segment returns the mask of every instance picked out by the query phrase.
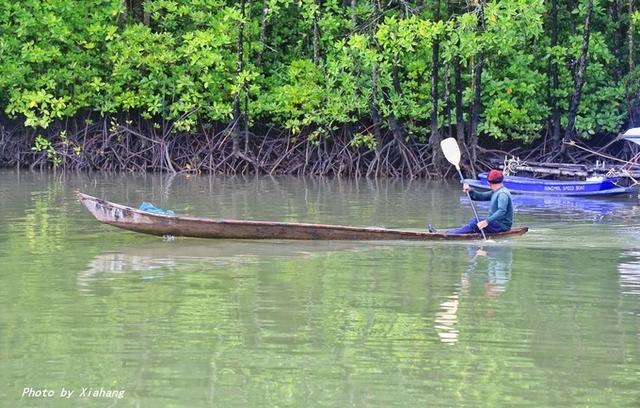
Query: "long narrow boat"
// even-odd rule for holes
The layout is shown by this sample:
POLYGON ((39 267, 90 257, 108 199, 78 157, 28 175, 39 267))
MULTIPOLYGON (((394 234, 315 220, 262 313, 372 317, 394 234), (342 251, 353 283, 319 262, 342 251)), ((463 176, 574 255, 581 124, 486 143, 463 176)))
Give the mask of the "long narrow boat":
MULTIPOLYGON (((590 196, 613 195, 635 192, 634 188, 617 186, 615 178, 600 178, 582 181, 562 180, 550 180, 516 176, 505 176, 503 184, 513 193, 528 194, 563 195, 564 196, 590 196)), ((489 185, 487 179, 487 173, 480 173, 477 180, 473 179, 468 179, 464 181, 472 187, 483 189, 489 189, 489 185)))
MULTIPOLYGON (((482 238, 480 234, 465 234, 457 235, 419 231, 388 229, 380 227, 360 227, 318 224, 239 220, 229 219, 211 219, 182 216, 157 214, 110 202, 78 192, 78 198, 81 202, 99 222, 107 224, 127 230, 159 236, 165 235, 204 238, 249 239, 333 240, 474 240, 482 238)), ((521 235, 528 231, 528 227, 517 227, 507 232, 486 235, 494 238, 521 235)))

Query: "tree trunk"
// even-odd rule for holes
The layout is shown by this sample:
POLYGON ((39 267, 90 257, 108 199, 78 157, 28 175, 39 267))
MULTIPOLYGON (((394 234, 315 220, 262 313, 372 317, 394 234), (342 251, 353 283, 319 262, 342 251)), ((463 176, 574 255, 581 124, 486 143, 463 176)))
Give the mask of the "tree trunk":
MULTIPOLYGON (((438 101, 439 97, 438 93, 439 61, 439 52, 440 42, 439 38, 434 38, 432 46, 432 58, 431 81, 431 102, 432 107, 430 128, 431 126, 430 144, 432 151, 432 163, 439 173, 442 157, 440 147, 441 136, 438 127, 438 101)), ((438 22, 440 19, 440 0, 435 0, 434 5, 434 11, 433 16, 434 22, 438 22)))
MULTIPOLYGON (((469 137, 470 157, 470 163, 472 168, 472 172, 475 173, 474 163, 476 162, 477 158, 478 135, 477 131, 480 119, 480 114, 482 107, 481 99, 482 85, 482 74, 484 63, 484 52, 480 50, 477 61, 473 71, 473 84, 474 96, 471 111, 471 116, 469 137)), ((483 33, 485 29, 484 14, 484 8, 485 0, 480 0, 478 4, 478 34, 483 33)))
MULTIPOLYGON (((320 36, 318 20, 318 12, 315 12, 313 18, 313 60, 315 65, 318 65, 320 60, 320 36)), ((320 3, 321 5, 321 0, 320 3)))
POLYGON ((263 0, 261 22, 259 38, 259 42, 261 46, 260 50, 257 57, 258 66, 260 66, 265 47, 266 47, 266 42, 267 20, 269 15, 269 11, 268 4, 269 0, 263 0))
MULTIPOLYGON (((587 7, 587 12, 585 18, 581 54, 576 64, 575 73, 575 79, 574 92, 571 98, 568 113, 568 117, 567 128, 565 134, 565 140, 572 140, 575 136, 575 123, 582 93, 582 89, 584 82, 584 78, 587 66, 587 61, 589 46, 590 28, 590 24, 593 8, 593 0, 588 0, 587 7)), ((564 153, 566 149, 566 145, 564 143, 560 151, 564 153)))
MULTIPOLYGON (((389 117, 389 124, 395 139, 401 142, 405 135, 404 126, 401 120, 398 119, 395 114, 391 113, 389 117)), ((398 68, 399 68, 397 57, 394 57, 392 69, 392 80, 395 93, 399 96, 401 95, 401 88, 398 68)))
POLYGON ((351 18, 352 28, 353 26, 354 30, 357 25, 357 16, 356 12, 357 6, 357 0, 351 0, 351 18))
POLYGON ((613 78, 615 82, 619 82, 622 77, 622 67, 623 63, 622 46, 622 31, 620 13, 620 0, 611 0, 609 11, 610 21, 617 23, 613 31, 613 52, 616 62, 613 69, 613 78))
MULTIPOLYGON (((560 111, 556 94, 559 88, 559 74, 557 61, 549 60, 549 73, 551 81, 549 88, 549 102, 551 109, 551 119, 550 123, 551 127, 551 132, 552 146, 556 149, 561 145, 560 129, 560 111)), ((551 47, 557 46, 558 42, 558 0, 552 0, 551 7, 551 47)))
POLYGON ((459 144, 466 145, 465 140, 465 127, 464 118, 463 95, 463 88, 461 72, 462 68, 459 56, 455 55, 453 60, 454 70, 455 101, 456 129, 456 138, 459 144))
MULTIPOLYGON (((459 145, 466 146, 465 137, 464 111, 463 102, 462 66, 458 52, 455 52, 452 59, 454 95, 456 126, 456 138, 459 145)), ((460 4, 455 0, 447 0, 447 7, 449 19, 453 19, 455 15, 461 14, 460 4)), ((456 46, 459 46, 460 38, 455 32, 451 35, 456 35, 456 46)))
MULTIPOLYGON (((629 18, 629 26, 627 35, 628 37, 628 46, 629 50, 628 55, 628 68, 630 73, 635 70, 635 57, 634 35, 635 27, 631 17, 635 10, 635 0, 628 0, 629 18)), ((628 98, 629 113, 630 127, 635 127, 640 121, 640 87, 638 87, 637 94, 631 89, 626 89, 627 98, 628 98)), ((632 84, 632 82, 630 82, 628 86, 632 84)))
POLYGON ((141 10, 143 18, 143 24, 148 27, 150 26, 151 14, 146 10, 144 6, 145 4, 148 0, 142 0, 141 3, 141 10))
MULTIPOLYGON (((379 111, 378 94, 379 72, 379 66, 377 62, 374 62, 372 69, 372 81, 371 90, 372 94, 371 103, 371 114, 374 136, 379 147, 381 145, 382 137, 380 127, 381 120, 379 111)), ((377 55, 379 51, 379 46, 376 38, 376 34, 380 12, 380 7, 379 0, 372 0, 373 10, 373 20, 375 21, 372 35, 373 39, 373 47, 377 55)))
POLYGON ((473 73, 473 84, 474 96, 471 111, 471 116, 469 137, 470 153, 471 155, 470 160, 472 164, 477 160, 477 156, 476 152, 478 144, 478 136, 477 131, 480 119, 480 114, 482 107, 481 97, 482 87, 482 74, 484 62, 484 56, 482 50, 478 56, 478 60, 473 73))
POLYGON ((634 55, 635 51, 634 42, 634 32, 635 28, 631 19, 634 12, 634 0, 629 0, 628 2, 630 23, 629 22, 628 38, 629 48, 628 46, 629 51, 628 56, 629 68, 629 72, 633 71, 635 67, 634 55))
POLYGON ((443 81, 444 83, 444 93, 443 98, 445 105, 445 111, 447 126, 447 137, 452 137, 452 129, 451 122, 452 124, 450 97, 450 89, 449 85, 450 79, 450 64, 446 64, 445 69, 443 81))
POLYGON ((146 11, 144 5, 147 0, 122 0, 123 8, 123 12, 122 14, 125 19, 130 18, 132 22, 142 22, 146 27, 150 26, 150 13, 146 11))
POLYGON ((378 107, 378 96, 377 98, 378 91, 379 73, 377 64, 374 64, 372 71, 372 87, 371 114, 373 129, 374 136, 379 146, 382 138, 380 126, 381 119, 378 107))
MULTIPOLYGON (((241 109, 241 97, 242 91, 238 89, 238 93, 235 95, 233 103, 233 122, 231 131, 232 133, 233 156, 238 156, 240 152, 240 130, 242 126, 242 121, 243 117, 241 109)), ((243 70, 244 50, 244 44, 243 40, 244 32, 245 4, 245 0, 240 0, 240 4, 242 19, 239 25, 238 31, 237 48, 237 60, 236 71, 239 76, 243 70)))
MULTIPOLYGON (((122 5, 123 5, 122 9, 122 13, 120 14, 123 18, 124 22, 124 24, 126 24, 128 19, 129 13, 129 9, 130 9, 128 0, 122 0, 122 5)), ((633 0, 629 0, 631 1, 633 0)))

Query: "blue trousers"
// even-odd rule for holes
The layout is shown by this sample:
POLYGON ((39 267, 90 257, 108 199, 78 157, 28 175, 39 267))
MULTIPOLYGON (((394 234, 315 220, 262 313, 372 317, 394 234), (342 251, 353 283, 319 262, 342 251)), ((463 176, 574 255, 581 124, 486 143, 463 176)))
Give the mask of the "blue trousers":
MULTIPOLYGON (((464 225, 460 227, 446 232, 448 234, 459 234, 480 233, 480 230, 477 226, 478 220, 475 216, 470 218, 468 222, 464 225)), ((494 223, 489 222, 487 227, 484 229, 485 233, 494 233, 506 231, 504 228, 494 223)))

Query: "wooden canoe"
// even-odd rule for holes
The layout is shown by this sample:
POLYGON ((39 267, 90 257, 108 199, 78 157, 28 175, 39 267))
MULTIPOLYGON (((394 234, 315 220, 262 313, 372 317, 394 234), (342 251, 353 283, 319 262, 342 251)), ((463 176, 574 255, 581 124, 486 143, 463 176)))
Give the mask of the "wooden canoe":
MULTIPOLYGON (((378 227, 358 227, 320 224, 235 220, 231 219, 210 219, 171 215, 156 214, 113 203, 78 192, 79 200, 99 222, 136 232, 160 236, 165 235, 204 238, 249 239, 333 240, 476 240, 482 238, 480 234, 461 234, 431 233, 424 231, 389 229, 378 227)), ((493 238, 522 235, 528 231, 528 227, 517 227, 507 232, 487 235, 493 238)))

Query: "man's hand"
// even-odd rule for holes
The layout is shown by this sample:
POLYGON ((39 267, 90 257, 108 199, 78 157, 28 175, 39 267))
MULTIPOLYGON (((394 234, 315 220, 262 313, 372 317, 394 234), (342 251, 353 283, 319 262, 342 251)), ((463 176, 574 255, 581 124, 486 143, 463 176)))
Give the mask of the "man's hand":
POLYGON ((488 226, 488 224, 487 220, 484 220, 477 223, 477 227, 482 230, 488 226))
POLYGON ((470 191, 470 186, 466 183, 464 183, 463 186, 463 192, 467 193, 468 192, 470 191))

